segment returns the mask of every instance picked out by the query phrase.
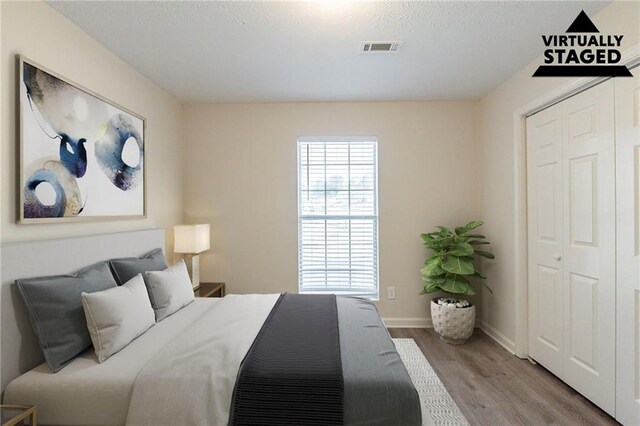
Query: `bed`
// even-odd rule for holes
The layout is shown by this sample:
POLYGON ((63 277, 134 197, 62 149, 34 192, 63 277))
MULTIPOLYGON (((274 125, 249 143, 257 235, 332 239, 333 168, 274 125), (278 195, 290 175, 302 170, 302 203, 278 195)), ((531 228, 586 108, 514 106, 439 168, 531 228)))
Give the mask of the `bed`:
MULTIPOLYGON (((45 364, 23 308, 12 284, 15 279, 29 275, 42 275, 68 272, 94 262, 120 256, 136 256, 156 247, 164 247, 164 230, 149 230, 128 233, 43 242, 26 243, 2 247, 2 344, 1 351, 3 403, 37 405, 40 424, 63 425, 98 425, 257 424, 252 422, 232 421, 243 417, 232 411, 243 405, 237 401, 243 376, 258 342, 266 332, 266 325, 277 311, 275 307, 284 304, 284 295, 229 295, 222 299, 200 298, 158 323, 104 363, 98 363, 95 353, 90 348, 57 373, 52 373, 45 364), (48 260, 41 263, 33 261, 40 258, 48 260)), ((340 397, 342 421, 335 424, 356 425, 397 425, 430 424, 428 415, 421 413, 417 393, 373 304, 359 298, 336 298, 335 304, 339 326, 339 353, 343 393, 340 397)), ((276 358, 289 356, 285 348, 276 358)), ((326 405, 327 413, 334 407, 326 405)))

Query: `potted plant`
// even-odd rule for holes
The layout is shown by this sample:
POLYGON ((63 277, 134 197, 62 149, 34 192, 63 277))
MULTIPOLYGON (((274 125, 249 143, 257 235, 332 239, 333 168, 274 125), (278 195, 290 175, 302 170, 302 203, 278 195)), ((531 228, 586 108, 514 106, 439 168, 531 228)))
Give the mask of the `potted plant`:
POLYGON ((462 344, 472 335, 475 324, 476 308, 467 300, 458 295, 475 295, 476 291, 471 282, 478 281, 493 292, 483 281, 487 278, 476 270, 474 262, 479 256, 490 259, 494 259, 494 254, 477 248, 489 244, 484 235, 472 232, 482 225, 483 221, 473 221, 461 227, 456 227, 454 231, 444 226, 438 226, 438 231, 420 235, 426 246, 434 252, 426 259, 424 267, 421 271, 424 284, 421 294, 426 294, 441 291, 449 293, 450 297, 437 297, 431 301, 431 315, 434 328, 442 340, 451 344, 462 344))

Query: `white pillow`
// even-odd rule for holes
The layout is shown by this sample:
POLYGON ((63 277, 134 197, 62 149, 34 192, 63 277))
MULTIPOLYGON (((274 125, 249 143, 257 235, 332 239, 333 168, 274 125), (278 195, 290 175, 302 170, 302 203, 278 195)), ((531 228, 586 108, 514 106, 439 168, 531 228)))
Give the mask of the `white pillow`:
POLYGON ((150 299, 158 322, 179 310, 193 301, 195 297, 191 281, 184 261, 181 261, 175 265, 168 268, 163 271, 147 271, 145 282, 147 286, 150 299))
POLYGON ((110 288, 106 290, 90 293, 83 292, 81 296, 88 327, 93 345, 100 364, 125 347, 136 338, 141 335, 155 324, 154 312, 149 299, 143 278, 139 274, 121 286, 110 288))

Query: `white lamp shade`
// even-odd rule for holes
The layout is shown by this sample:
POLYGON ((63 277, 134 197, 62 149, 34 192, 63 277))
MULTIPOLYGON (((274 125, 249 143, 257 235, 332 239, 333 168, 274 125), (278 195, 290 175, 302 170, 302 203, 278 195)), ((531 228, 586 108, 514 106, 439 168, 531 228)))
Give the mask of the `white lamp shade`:
POLYGON ((174 253, 184 253, 195 254, 210 250, 210 224, 197 224, 195 225, 179 225, 174 227, 174 253))

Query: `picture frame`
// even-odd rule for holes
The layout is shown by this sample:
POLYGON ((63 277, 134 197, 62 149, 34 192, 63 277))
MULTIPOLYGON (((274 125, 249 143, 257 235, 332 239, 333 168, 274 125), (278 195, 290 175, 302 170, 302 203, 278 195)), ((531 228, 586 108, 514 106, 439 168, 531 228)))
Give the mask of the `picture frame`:
POLYGON ((17 127, 17 224, 26 224, 118 220, 123 219, 145 219, 147 213, 146 118, 51 70, 21 55, 17 55, 17 94, 16 99, 17 127))

